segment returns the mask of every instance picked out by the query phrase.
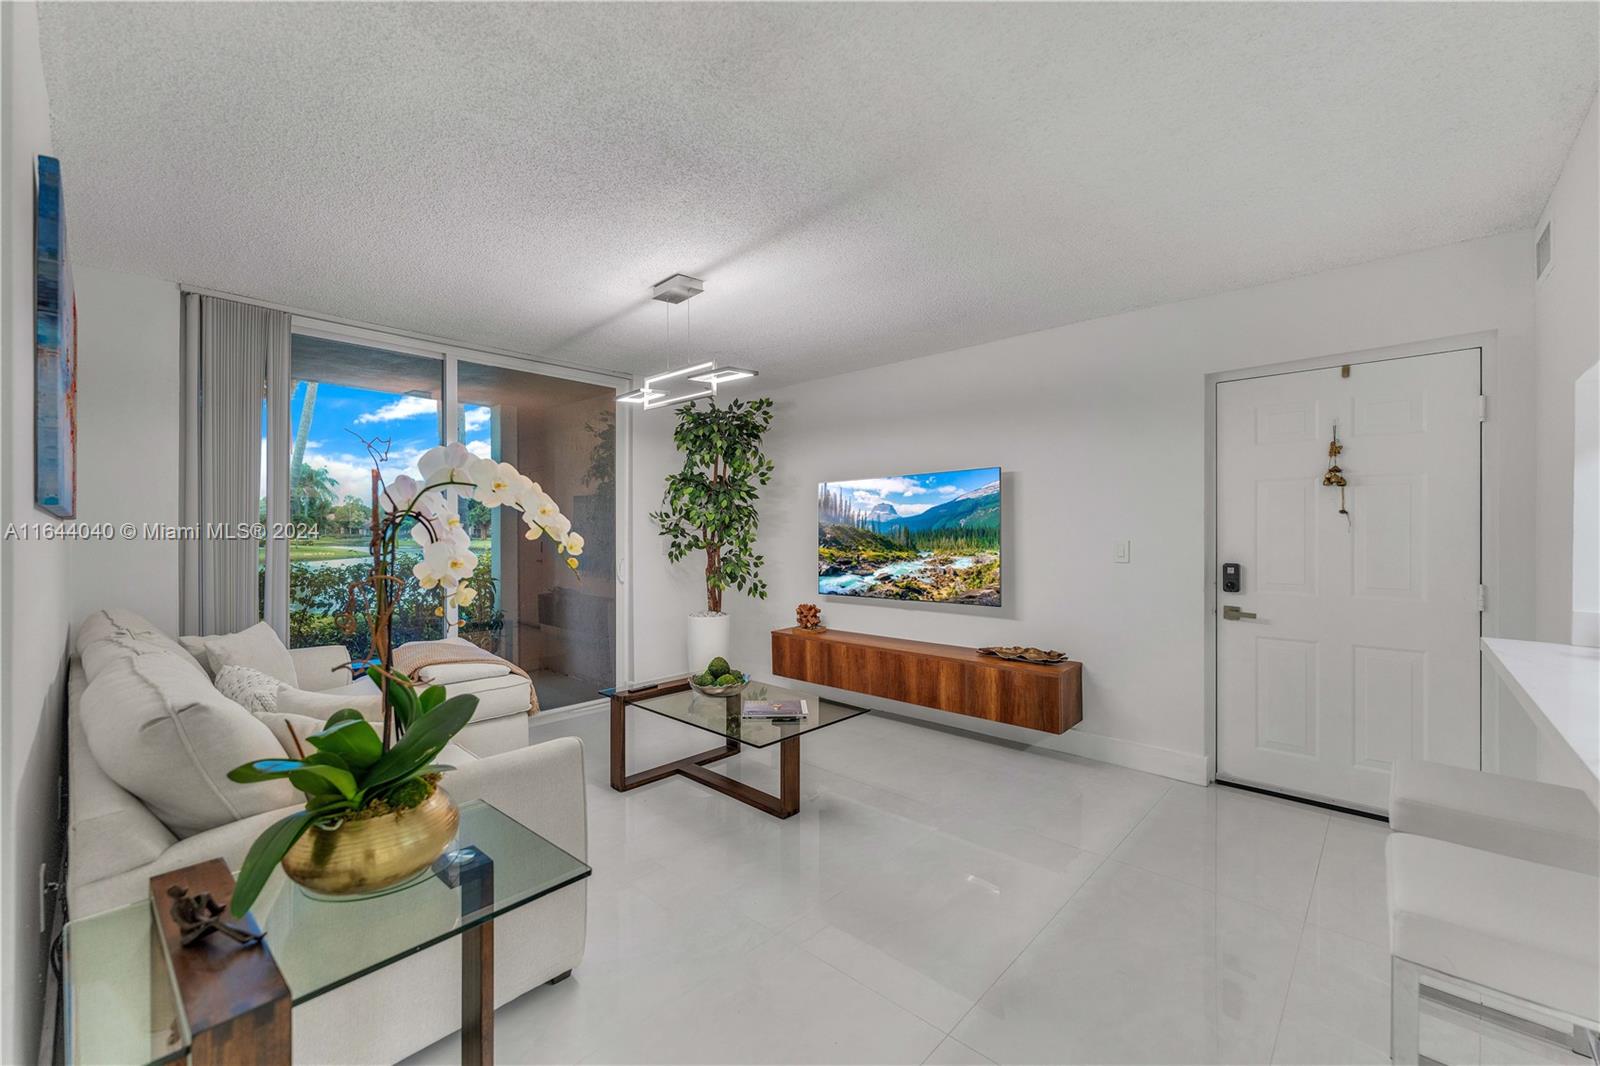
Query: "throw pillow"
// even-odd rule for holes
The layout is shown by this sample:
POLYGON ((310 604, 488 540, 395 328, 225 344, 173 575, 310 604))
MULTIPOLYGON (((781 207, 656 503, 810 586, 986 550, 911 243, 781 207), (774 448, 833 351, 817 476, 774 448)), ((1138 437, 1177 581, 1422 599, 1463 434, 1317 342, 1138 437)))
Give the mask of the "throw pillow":
POLYGON ((307 742, 306 738, 314 733, 320 732, 325 724, 324 720, 300 714, 286 714, 269 711, 257 712, 255 717, 269 728, 282 747, 285 755, 298 759, 311 755, 317 749, 307 742))
POLYGON ((214 685, 224 697, 242 706, 253 714, 277 711, 277 692, 283 685, 280 680, 253 667, 234 665, 224 667, 215 674, 214 685))
POLYGON ((312 692, 282 685, 277 691, 275 710, 280 713, 305 716, 324 721, 337 711, 347 708, 355 708, 369 721, 382 722, 382 698, 375 686, 345 686, 359 691, 312 692))
POLYGON ((201 638, 213 677, 226 666, 235 665, 247 666, 265 673, 290 686, 295 686, 298 682, 295 666, 287 648, 271 625, 262 621, 241 632, 224 635, 210 635, 201 638))
POLYGON ((284 780, 239 785, 226 777, 235 766, 258 759, 280 757, 282 749, 270 729, 239 705, 223 697, 201 673, 171 653, 149 653, 112 662, 85 688, 80 701, 80 718, 91 754, 109 777, 135 796, 180 839, 257 814, 296 805, 302 797, 284 780))

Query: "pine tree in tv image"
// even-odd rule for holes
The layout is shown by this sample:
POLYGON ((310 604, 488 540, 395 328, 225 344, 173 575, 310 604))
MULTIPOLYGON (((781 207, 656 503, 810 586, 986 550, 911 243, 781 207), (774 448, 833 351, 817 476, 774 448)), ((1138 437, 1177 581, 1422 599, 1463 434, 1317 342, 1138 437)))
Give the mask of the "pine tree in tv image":
POLYGON ((1001 500, 999 467, 870 478, 819 484, 818 589, 820 594, 1000 607, 1001 601, 1001 500))

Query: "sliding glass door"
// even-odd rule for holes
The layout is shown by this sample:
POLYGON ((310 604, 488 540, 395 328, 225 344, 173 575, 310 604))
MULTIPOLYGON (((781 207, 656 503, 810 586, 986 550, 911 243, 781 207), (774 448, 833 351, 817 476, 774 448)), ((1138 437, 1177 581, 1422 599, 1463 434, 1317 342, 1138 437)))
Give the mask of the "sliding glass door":
MULTIPOLYGON (((289 543, 289 647, 345 644, 356 658, 365 658, 371 650, 365 619, 359 619, 353 634, 340 629, 351 583, 371 576, 369 547, 373 456, 386 482, 402 474, 417 476, 416 457, 440 441, 439 407, 443 389, 444 359, 297 333, 292 338, 288 520, 303 534, 289 543)), ((404 537, 400 573, 406 577, 393 620, 395 643, 444 636, 444 621, 436 614, 437 596, 426 594, 408 573, 419 554, 404 537)))
MULTIPOLYGON (((406 580, 393 621, 396 643, 456 634, 514 662, 530 675, 543 710, 589 701, 615 680, 617 656, 617 430, 614 384, 531 370, 525 361, 443 348, 433 353, 369 331, 335 329, 295 320, 286 426, 267 426, 267 446, 288 457, 286 516, 303 534, 287 545, 288 643, 292 648, 342 643, 359 660, 371 652, 365 619, 357 618, 354 633, 343 630, 352 582, 368 577, 372 446, 385 481, 406 473, 417 478, 416 458, 441 441, 459 440, 476 454, 511 463, 539 483, 585 540, 576 572, 548 538, 527 541, 520 514, 511 509, 490 509, 464 495, 457 502, 480 563, 475 577, 478 599, 456 619, 442 612, 438 591, 424 592, 409 572, 418 554, 405 536, 400 571, 406 580), (441 405, 455 401, 450 425, 441 418, 441 405)), ((263 587, 263 603, 284 594, 263 587)))
POLYGON ((456 435, 472 452, 509 463, 541 485, 585 540, 576 573, 547 537, 529 541, 518 513, 489 510, 472 501, 463 501, 462 519, 473 538, 482 538, 477 600, 461 620, 460 635, 520 665, 532 678, 541 708, 551 708, 587 701, 614 682, 616 617, 615 548, 616 508, 616 389, 532 372, 506 364, 461 359, 455 362, 458 401, 456 435))

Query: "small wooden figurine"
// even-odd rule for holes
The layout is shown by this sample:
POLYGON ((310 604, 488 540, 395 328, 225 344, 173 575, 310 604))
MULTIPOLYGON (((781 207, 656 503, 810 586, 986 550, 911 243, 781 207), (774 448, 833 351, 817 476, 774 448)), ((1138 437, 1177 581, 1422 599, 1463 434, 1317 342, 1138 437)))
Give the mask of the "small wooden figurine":
POLYGON ((219 903, 208 891, 190 895, 183 886, 173 885, 167 889, 167 895, 173 900, 170 911, 179 928, 182 946, 187 947, 218 931, 239 944, 249 946, 261 942, 264 935, 232 925, 222 920, 226 910, 226 902, 219 903))
POLYGON ((796 607, 796 618, 798 626, 802 629, 809 630, 821 629, 821 616, 819 607, 815 604, 803 603, 796 607))

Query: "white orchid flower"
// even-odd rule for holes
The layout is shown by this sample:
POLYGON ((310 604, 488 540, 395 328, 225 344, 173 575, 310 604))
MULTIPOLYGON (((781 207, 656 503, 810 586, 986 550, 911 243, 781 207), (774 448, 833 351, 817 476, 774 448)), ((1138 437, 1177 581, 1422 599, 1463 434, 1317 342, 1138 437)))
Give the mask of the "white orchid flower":
POLYGON ((402 474, 387 483, 381 494, 380 505, 384 510, 400 513, 410 509, 416 500, 422 485, 408 475, 402 474))
POLYGON ((533 511, 541 499, 548 498, 539 483, 526 478, 526 482, 514 502, 516 507, 525 513, 529 513, 533 511))
POLYGON ((584 538, 578 532, 569 532, 560 545, 560 549, 571 556, 581 556, 584 546, 584 538))
POLYGON ((527 521, 544 526, 548 524, 548 519, 560 517, 561 513, 557 504, 549 495, 541 491, 529 493, 525 498, 526 502, 524 509, 527 521))
POLYGON ((459 609, 469 607, 477 596, 477 589, 471 585, 463 581, 451 596, 450 601, 452 605, 459 609))
POLYGON ((462 444, 457 442, 432 448, 422 454, 417 461, 417 468, 429 484, 443 481, 469 481, 468 468, 477 458, 462 444))
POLYGON ((492 460, 477 460, 471 470, 475 488, 473 497, 491 508, 515 502, 522 487, 521 481, 527 481, 510 463, 497 463, 492 460))

